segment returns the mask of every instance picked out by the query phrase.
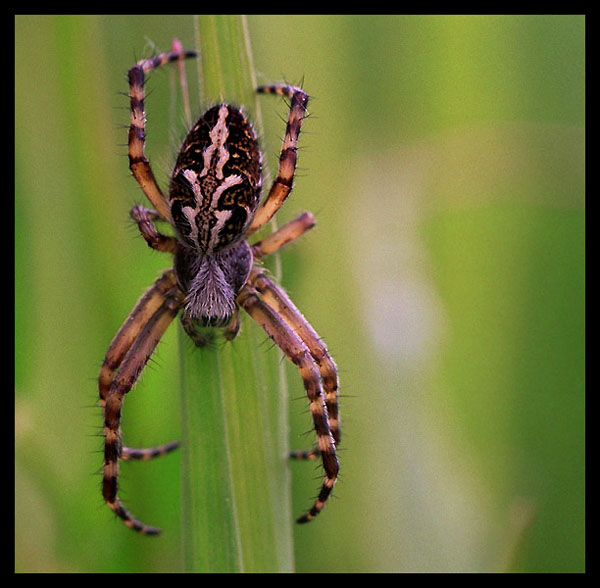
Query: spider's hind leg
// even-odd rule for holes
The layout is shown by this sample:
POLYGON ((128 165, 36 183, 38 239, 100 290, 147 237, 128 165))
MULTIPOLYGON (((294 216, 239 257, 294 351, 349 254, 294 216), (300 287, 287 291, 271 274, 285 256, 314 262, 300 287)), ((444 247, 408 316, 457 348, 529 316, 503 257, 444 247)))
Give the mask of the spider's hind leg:
MULTIPOLYGON (((337 447, 340 440, 339 412, 337 405, 337 391, 338 387, 337 370, 334 363, 320 339, 282 289, 269 280, 263 272, 254 269, 251 275, 254 285, 263 295, 264 301, 275 309, 296 332, 310 348, 322 372, 326 384, 325 393, 326 402, 330 418, 330 426, 337 447)), ((256 243, 252 247, 254 258, 259 259, 276 252, 282 247, 301 236, 315 226, 315 220, 311 212, 305 212, 256 243)), ((318 446, 308 450, 294 450, 289 453, 289 458, 301 461, 315 460, 319 458, 321 454, 318 446)))
POLYGON ((324 507, 332 491, 337 479, 339 468, 335 442, 330 425, 327 405, 324 398, 322 376, 306 343, 299 335, 274 308, 265 302, 255 287, 253 279, 252 284, 247 284, 238 295, 238 302, 267 333, 284 353, 299 369, 309 401, 320 454, 325 474, 318 496, 312 507, 296 521, 300 523, 308 522, 317 516, 324 507))
MULTIPOLYGON (((329 424, 336 447, 339 447, 341 436, 341 428, 338 402, 339 386, 339 380, 337 366, 329 353, 325 344, 306 319, 287 295, 284 290, 270 280, 264 272, 254 267, 249 280, 261 295, 265 303, 272 307, 298 336, 309 350, 319 370, 323 383, 324 398, 327 409, 329 424)), ((315 448, 311 450, 291 452, 290 457, 297 459, 314 459, 320 454, 319 449, 315 448)))
POLYGON ((141 297, 133 310, 115 336, 106 354, 99 376, 99 390, 101 407, 104 407, 108 392, 114 380, 117 371, 131 347, 149 319, 161 306, 169 292, 176 286, 175 272, 170 268, 162 274, 148 291, 141 297))
POLYGON ((124 396, 131 390, 162 336, 177 313, 181 304, 182 295, 176 284, 173 270, 168 270, 163 274, 140 300, 111 343, 100 372, 99 381, 100 404, 104 413, 104 455, 102 493, 106 503, 124 522, 127 526, 142 534, 155 535, 161 532, 158 528, 146 525, 134 517, 123 504, 118 496, 119 462, 123 459, 147 459, 170 452, 178 446, 178 442, 172 442, 156 448, 144 449, 123 448, 122 444, 121 431, 121 415, 124 396))
POLYGON ((309 450, 293 450, 289 452, 288 457, 299 461, 312 461, 317 459, 320 455, 320 450, 316 447, 309 450))

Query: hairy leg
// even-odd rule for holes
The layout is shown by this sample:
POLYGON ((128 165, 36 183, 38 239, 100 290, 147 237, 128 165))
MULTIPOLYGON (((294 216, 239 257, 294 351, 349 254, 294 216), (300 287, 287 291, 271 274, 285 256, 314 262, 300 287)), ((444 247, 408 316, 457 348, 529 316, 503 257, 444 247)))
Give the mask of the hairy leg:
POLYGON ((133 343, 149 319, 159 308, 163 304, 165 297, 176 285, 176 280, 173 269, 169 269, 162 274, 153 285, 140 299, 128 317, 111 342, 100 371, 99 380, 100 403, 103 408, 108 390, 114 379, 115 374, 133 343))
MULTIPOLYGON (((307 347, 317 365, 323 381, 324 397, 329 419, 329 424, 336 446, 340 445, 341 435, 338 399, 339 380, 337 367, 322 340, 302 314, 283 290, 268 278, 262 270, 254 268, 251 273, 249 281, 261 295, 265 303, 272 307, 297 335, 307 347)), ((312 457, 310 452, 293 453, 294 457, 307 459, 312 457)))
POLYGON ((145 93, 144 86, 146 74, 152 70, 169 63, 197 55, 195 51, 178 50, 167 53, 162 53, 152 58, 141 60, 129 70, 128 75, 131 114, 129 132, 129 163, 130 169, 136 180, 160 216, 166 220, 170 220, 170 213, 166 198, 158 185, 148 160, 145 155, 145 116, 144 105, 145 93))
POLYGON ((157 535, 160 531, 139 521, 126 509, 117 495, 119 464, 120 459, 146 459, 163 454, 176 448, 177 443, 170 443, 154 449, 135 449, 122 447, 121 434, 121 413, 124 396, 131 390, 163 334, 176 315, 181 305, 182 295, 176 285, 163 291, 172 276, 172 271, 168 270, 140 301, 113 341, 102 369, 99 382, 101 402, 104 413, 104 456, 102 492, 106 503, 129 527, 143 534, 157 535))
POLYGON ((290 98, 290 108, 286 130, 279 159, 278 174, 275 179, 268 195, 257 211, 250 228, 251 234, 267 223, 279 209, 287 198, 292 188, 297 159, 297 147, 301 126, 306 114, 306 109, 308 101, 308 96, 305 91, 300 88, 285 84, 274 84, 257 87, 257 92, 284 96, 290 98))
POLYGON ((181 443, 174 441, 162 445, 150 448, 131 448, 123 446, 121 454, 121 460, 125 461, 128 460, 139 460, 146 461, 166 454, 178 448, 181 443))
POLYGON ((275 252, 288 243, 296 239, 315 226, 315 221, 313 215, 309 212, 305 212, 252 246, 253 255, 256 260, 275 252))
POLYGON ((323 508, 336 482, 339 469, 339 465, 336 453, 335 442, 331 433, 327 411, 323 396, 321 376, 307 347, 293 330, 269 305, 262 301, 257 290, 247 284, 238 296, 238 302, 266 332, 283 352, 299 369, 309 401, 319 449, 325 473, 321 488, 315 503, 306 513, 299 518, 298 522, 303 523, 312 520, 323 508))

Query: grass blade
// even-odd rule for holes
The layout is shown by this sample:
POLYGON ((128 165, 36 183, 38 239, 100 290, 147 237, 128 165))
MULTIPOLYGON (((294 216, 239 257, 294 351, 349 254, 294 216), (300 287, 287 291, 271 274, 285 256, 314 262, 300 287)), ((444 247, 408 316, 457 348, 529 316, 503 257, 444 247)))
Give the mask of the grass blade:
MULTIPOLYGON (((196 350, 184 333, 180 331, 182 397, 183 538, 185 567, 187 572, 293 572, 292 519, 290 504, 290 478, 286 463, 287 445, 287 395, 280 354, 267 343, 265 334, 244 315, 241 335, 230 344, 219 337, 209 349, 196 350)), ((243 16, 199 16, 196 25, 200 80, 200 100, 204 107, 221 100, 242 104, 261 132, 249 44, 243 16)))

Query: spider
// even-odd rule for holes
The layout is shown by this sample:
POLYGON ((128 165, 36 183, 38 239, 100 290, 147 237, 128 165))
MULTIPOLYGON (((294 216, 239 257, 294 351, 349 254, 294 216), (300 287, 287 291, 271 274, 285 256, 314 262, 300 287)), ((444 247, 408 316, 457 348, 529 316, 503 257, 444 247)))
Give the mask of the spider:
POLYGON ((317 443, 312 450, 292 452, 289 457, 321 460, 325 472, 321 487, 312 507, 296 520, 301 523, 312 520, 322 510, 335 485, 339 468, 336 447, 340 440, 337 368, 321 339, 286 294, 262 269, 259 261, 312 228, 316 222, 308 211, 251 246, 246 239, 267 223, 281 207, 291 191, 296 164, 298 138, 309 98, 303 89, 285 83, 257 87, 258 93, 279 95, 290 100, 287 125, 279 159, 278 174, 266 198, 261 204, 261 156, 255 131, 241 109, 224 103, 211 107, 191 127, 179 151, 170 179, 168 195, 162 193, 145 154, 144 82, 147 73, 168 63, 198 56, 196 52, 173 45, 174 50, 137 62, 128 72, 131 115, 128 146, 130 170, 153 207, 134 206, 129 213, 150 248, 173 255, 173 266, 165 271, 142 296, 110 344, 99 375, 99 395, 104 417, 104 451, 102 492, 105 502, 127 526, 144 535, 158 535, 161 530, 137 520, 118 497, 118 477, 120 460, 150 459, 178 448, 178 441, 153 448, 137 449, 123 446, 121 436, 121 413, 125 395, 131 390, 167 328, 178 313, 184 330, 198 348, 209 342, 200 327, 218 327, 228 341, 234 339, 240 328, 239 307, 245 310, 299 369, 310 405, 317 443), (159 221, 170 223, 176 236, 163 235, 154 224, 159 221))

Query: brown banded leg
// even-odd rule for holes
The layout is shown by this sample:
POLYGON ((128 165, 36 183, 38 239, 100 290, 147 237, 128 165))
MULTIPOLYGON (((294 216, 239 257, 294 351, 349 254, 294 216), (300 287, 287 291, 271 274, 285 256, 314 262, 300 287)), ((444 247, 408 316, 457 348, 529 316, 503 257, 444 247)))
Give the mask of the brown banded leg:
MULTIPOLYGON (((308 230, 314 227, 315 223, 312 213, 306 212, 291 221, 252 246, 253 254, 255 259, 259 259, 275 252, 283 246, 299 237, 308 230)), ((301 460, 315 460, 319 455, 319 449, 310 449, 312 450, 291 451, 289 455, 291 458, 301 460)), ((337 401, 332 405, 332 394, 326 392, 326 399, 329 398, 330 407, 328 406, 329 414, 338 415, 337 401)), ((332 432, 336 441, 336 445, 339 444, 340 435, 339 416, 337 416, 337 428, 332 428, 332 432)), ((293 325, 289 320, 288 324, 293 325)), ((269 299, 264 299, 268 303, 269 299)))
POLYGON ((252 286, 247 284, 238 296, 237 301, 266 332, 289 359, 299 368, 310 404, 310 408, 317 437, 318 445, 325 473, 324 479, 319 494, 311 509, 296 521, 302 523, 312 520, 323 508, 336 482, 339 469, 334 440, 331 433, 327 411, 323 396, 321 376, 308 348, 294 331, 269 305, 262 301, 258 292, 252 286))
POLYGON ((151 248, 160 251, 175 254, 177 247, 177 241, 175 237, 164 235, 158 232, 153 222, 157 220, 162 220, 157 211, 143 207, 138 205, 133 207, 130 212, 131 218, 137 223, 139 231, 151 248))
POLYGON ((155 284, 140 301, 113 341, 102 368, 99 380, 101 403, 104 410, 104 455, 102 492, 107 505, 131 528, 143 534, 158 534, 160 530, 146 525, 135 519, 122 503, 117 495, 118 483, 119 460, 133 458, 146 459, 163 454, 175 448, 178 444, 170 443, 157 448, 140 450, 129 448, 123 453, 120 428, 123 397, 134 385, 161 337, 179 310, 183 297, 176 284, 165 290, 170 280, 174 280, 173 272, 169 269, 155 284))
MULTIPOLYGON (((323 383, 324 397, 329 419, 329 425, 337 448, 341 439, 341 433, 338 400, 339 380, 337 367, 322 340, 302 314, 283 290, 269 279, 260 268, 253 268, 248 281, 261 295, 262 300, 275 310, 298 336, 309 350, 320 372, 323 383)), ((315 450, 302 452, 293 452, 291 456, 300 459, 314 459, 315 450)))
POLYGON ((305 212, 252 246, 253 256, 256 260, 275 252, 288 243, 299 237, 307 231, 315 226, 315 220, 313 216, 310 212, 305 212))
POLYGON ((285 134, 279 159, 278 172, 268 195, 257 211, 250 228, 249 232, 253 233, 268 222, 282 205, 291 191, 297 160, 297 145, 302 123, 306 115, 306 109, 308 101, 308 96, 304 90, 294 86, 283 84, 259 86, 256 92, 268 94, 276 94, 290 98, 290 109, 285 134))
POLYGON ((166 199, 157 183, 152 170, 144 152, 145 144, 145 117, 144 104, 145 92, 144 88, 145 76, 150 71, 168 63, 197 55, 195 51, 188 51, 179 50, 160 54, 152 58, 141 60, 128 71, 131 114, 129 132, 129 163, 132 174, 160 216, 166 220, 170 220, 170 213, 166 199))
POLYGON ((140 449, 141 448, 132 448, 123 446, 122 449, 120 458, 124 461, 132 459, 146 461, 164 455, 178 448, 180 444, 176 440, 156 447, 140 449))
POLYGON ((176 286, 176 279, 173 269, 169 269, 162 274, 153 285, 140 299, 126 320, 113 339, 105 357, 99 376, 99 385, 100 403, 103 408, 108 390, 114 379, 115 374, 133 343, 148 320, 158 309, 163 303, 167 294, 176 286))
MULTIPOLYGON (((166 271, 142 297, 128 318, 115 337, 108 350, 100 372, 99 382, 100 404, 104 408, 106 395, 125 356, 145 324, 164 302, 165 296, 176 284, 173 269, 166 271)), ((174 441, 158 447, 139 449, 126 447, 122 448, 121 459, 141 459, 145 460, 162 455, 179 447, 179 442, 174 441)))

